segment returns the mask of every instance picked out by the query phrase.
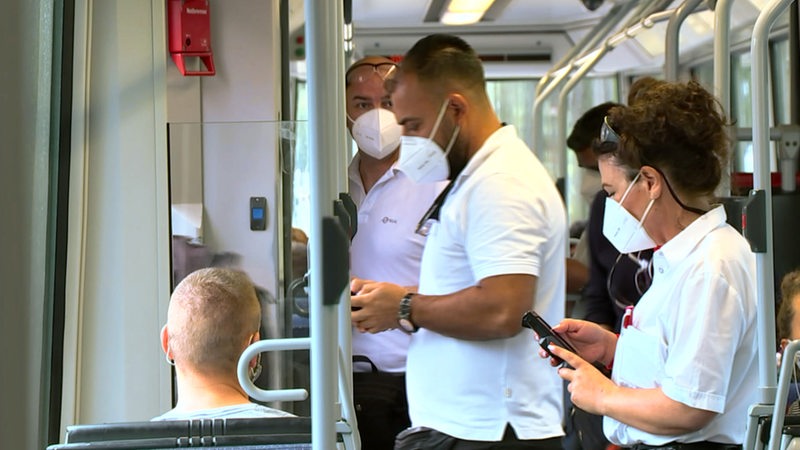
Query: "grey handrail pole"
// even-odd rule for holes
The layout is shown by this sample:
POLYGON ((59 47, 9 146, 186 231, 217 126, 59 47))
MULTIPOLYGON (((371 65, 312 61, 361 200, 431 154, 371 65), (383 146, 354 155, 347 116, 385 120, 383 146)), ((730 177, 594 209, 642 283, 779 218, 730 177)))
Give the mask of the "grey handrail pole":
MULTIPOLYGON (((353 388, 352 375, 352 328, 350 318, 350 292, 349 288, 343 291, 339 302, 337 318, 338 322, 338 348, 336 354, 337 364, 340 368, 338 385, 339 391, 339 399, 345 398, 352 399, 353 388)), ((347 169, 350 157, 350 143, 346 126, 339 126, 339 142, 343 143, 341 150, 334 152, 338 158, 336 192, 349 192, 349 183, 347 169)), ((342 74, 338 87, 338 94, 342 101, 338 116, 332 119, 335 123, 342 124, 346 123, 346 106, 345 81, 343 75, 350 61, 344 59, 346 55, 352 56, 352 51, 348 52, 345 51, 344 39, 338 39, 337 44, 338 48, 337 53, 344 56, 336 59, 338 64, 337 73, 342 74)), ((361 447, 360 436, 357 431, 357 421, 352 401, 343 401, 337 411, 341 411, 341 415, 352 428, 352 438, 357 448, 361 447)), ((344 2, 336 1, 337 7, 344 17, 344 2)), ((342 20, 342 33, 344 37, 344 24, 342 20)), ((350 31, 352 40, 352 24, 350 24, 350 31)), ((357 220, 354 216, 351 220, 357 220)))
POLYGON ((571 70, 571 63, 569 68, 563 68, 556 78, 550 83, 534 101, 532 114, 533 128, 533 152, 542 159, 544 150, 544 137, 543 116, 542 111, 544 102, 555 89, 560 85, 563 80, 567 78, 571 70))
MULTIPOLYGON (((714 93, 720 103, 725 114, 730 117, 730 94, 731 90, 730 75, 730 18, 733 0, 717 0, 714 12, 715 17, 713 70, 714 74, 714 93)), ((730 195, 730 173, 732 165, 730 163, 727 167, 723 167, 722 174, 722 179, 715 194, 720 197, 726 197, 730 195)))
POLYGON ((777 396, 773 410, 773 414, 770 429, 769 448, 773 450, 777 450, 780 446, 782 431, 784 425, 785 413, 785 400, 788 396, 789 392, 789 387, 792 381, 795 366, 792 362, 800 349, 800 340, 794 340, 789 343, 784 350, 783 354, 785 363, 781 366, 779 382, 778 383, 777 396))
MULTIPOLYGON (((618 9, 613 9, 603 18, 602 25, 594 29, 569 51, 570 59, 563 58, 552 68, 546 74, 538 83, 532 112, 533 130, 533 150, 540 158, 544 150, 543 119, 542 111, 545 101, 561 84, 569 75, 579 52, 597 45, 609 31, 613 27, 625 17, 634 6, 636 2, 632 1, 627 3, 618 9), (555 73, 559 74, 551 79, 555 73)), ((647 6, 646 1, 638 9, 645 10, 647 6)))
POLYGON ((636 2, 632 1, 622 5, 616 5, 589 31, 574 45, 565 54, 557 63, 552 66, 550 70, 540 79, 537 85, 535 96, 539 95, 549 81, 552 73, 569 63, 579 52, 586 48, 594 46, 621 18, 616 17, 624 7, 631 8, 626 6, 636 2))
MULTIPOLYGON (((768 109, 769 83, 769 52, 768 43, 770 30, 780 15, 792 0, 774 0, 764 7, 756 20, 751 41, 751 53, 752 63, 751 72, 752 94, 754 167, 753 186, 755 191, 762 190, 765 194, 765 218, 766 248, 765 252, 756 253, 758 314, 757 319, 759 349, 760 403, 769 404, 775 402, 776 368, 774 356, 776 347, 775 342, 773 240, 772 198, 769 150, 769 113, 768 109)), ((777 443, 770 441, 770 448, 777 448, 777 443)))
POLYGON ((239 383, 248 395, 257 400, 265 402, 280 401, 302 401, 307 398, 308 392, 304 389, 279 389, 267 390, 257 387, 250 378, 250 361, 262 352, 296 350, 306 350, 310 348, 310 338, 287 338, 283 339, 268 339, 258 341, 248 346, 241 355, 237 364, 237 376, 239 383))
MULTIPOLYGON (((546 75, 549 81, 546 85, 540 80, 534 102, 532 114, 533 128, 533 150, 538 156, 542 156, 544 149, 543 117, 542 112, 545 100, 560 86, 576 66, 575 62, 586 57, 588 52, 584 51, 581 55, 574 55, 570 61, 562 67, 555 66, 546 75), (558 76, 551 80, 550 77, 557 72, 558 76)), ((628 14, 630 10, 635 7, 635 2, 629 2, 626 9, 620 9, 604 28, 603 33, 599 33, 586 43, 586 48, 594 48, 603 38, 608 31, 628 14)), ((623 29, 638 21, 639 16, 647 16, 653 11, 662 9, 672 0, 662 0, 651 2, 642 2, 634 12, 631 19, 626 24, 623 29)))
POLYGON ((667 6, 673 0, 659 0, 654 2, 633 0, 616 6, 591 30, 585 35, 555 64, 545 74, 538 82, 535 97, 539 97, 551 81, 552 75, 565 68, 572 70, 574 61, 585 55, 579 52, 596 47, 615 25, 630 14, 631 18, 622 27, 628 27, 640 17, 645 17, 651 13, 667 6), (630 13, 633 8, 637 9, 630 13))
MULTIPOLYGON (((672 15, 672 10, 668 10, 654 13, 632 24, 605 40, 602 46, 593 50, 574 63, 579 66, 578 70, 568 81, 559 94, 557 131, 559 145, 564 145, 567 138, 567 102, 569 94, 581 79, 611 50, 626 40, 635 36, 637 30, 651 28, 655 23, 665 20, 672 15)), ((568 150, 564 147, 560 153, 560 165, 565 177, 565 187, 569 182, 566 169, 567 165, 568 150)))
POLYGON ((344 120, 339 120, 344 110, 344 100, 339 87, 344 84, 342 66, 337 60, 344 57, 340 50, 340 44, 343 40, 343 11, 336 6, 340 2, 305 0, 309 113, 309 139, 311 186, 310 290, 309 294, 311 351, 310 356, 311 386, 312 450, 334 449, 336 444, 336 432, 335 423, 339 416, 336 406, 337 377, 330 375, 338 373, 337 323, 338 303, 326 304, 323 293, 323 217, 333 217, 333 205, 336 189, 337 152, 344 152, 345 143, 341 138, 341 130, 344 120))
POLYGON ((718 99, 725 113, 729 115, 730 107, 730 93, 731 89, 730 76, 730 18, 732 6, 734 0, 717 0, 714 12, 715 19, 714 54, 713 64, 714 78, 714 94, 718 99))
MULTIPOLYGON (((562 89, 559 94, 557 114, 557 145, 561 147, 559 160, 560 170, 564 178, 564 200, 566 205, 569 206, 569 201, 568 188, 570 182, 567 167, 568 151, 566 147, 567 133, 567 103, 569 94, 577 84, 596 64, 607 52, 605 44, 589 61, 582 65, 578 70, 562 89)), ((567 213, 569 216, 569 210, 567 207, 567 213)))
POLYGON ((702 0, 686 0, 676 11, 674 15, 670 19, 667 25, 665 40, 664 72, 666 81, 671 81, 673 82, 678 80, 679 53, 679 42, 680 28, 687 17, 695 10, 702 0))
MULTIPOLYGON (((351 342, 352 336, 350 321, 350 298, 349 289, 343 292, 339 303, 338 324, 338 343, 340 348, 347 351, 345 362, 345 372, 352 372, 351 342)), ((348 192, 348 183, 347 168, 350 152, 346 127, 341 125, 338 129, 338 141, 344 144, 340 151, 334 152, 337 158, 336 183, 336 192, 348 192)), ((343 105, 338 117, 332 117, 331 120, 341 124, 346 123, 345 105, 343 105)), ((337 65, 337 73, 343 74, 346 70, 344 57, 336 59, 337 65)), ((345 82, 343 78, 337 87, 339 97, 345 100, 345 82)), ((338 41, 337 48, 337 54, 345 55, 344 39, 338 41)), ((335 5, 344 13, 343 1, 337 1, 335 5)), ((352 392, 352 386, 349 391, 352 392)))

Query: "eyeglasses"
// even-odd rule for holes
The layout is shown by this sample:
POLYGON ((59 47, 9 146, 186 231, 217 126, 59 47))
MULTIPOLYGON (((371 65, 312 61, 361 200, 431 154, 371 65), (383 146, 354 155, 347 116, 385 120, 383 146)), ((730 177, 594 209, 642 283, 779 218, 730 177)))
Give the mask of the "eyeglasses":
POLYGON ((619 135, 611 126, 608 121, 608 116, 605 116, 601 127, 600 134, 600 143, 603 144, 609 143, 618 144, 620 143, 621 139, 619 135))
POLYGON ((649 288, 652 282, 653 275, 652 260, 652 256, 649 260, 641 259, 641 251, 637 257, 631 254, 619 254, 616 259, 609 272, 607 279, 607 292, 616 305, 622 308, 635 304, 638 300, 649 288), (627 286, 630 287, 628 280, 620 280, 618 276, 616 285, 612 280, 614 274, 618 272, 617 268, 624 255, 637 266, 633 279, 633 286, 636 290, 634 295, 630 289, 622 289, 627 286), (635 296, 636 294, 636 298, 628 298, 635 296))
POLYGON ((351 67, 347 72, 345 76, 346 84, 348 85, 355 81, 362 82, 369 76, 376 73, 383 81, 391 77, 397 69, 397 64, 389 62, 377 63, 367 63, 365 62, 351 67), (369 67, 373 70, 364 70, 361 68, 366 68, 369 67))
POLYGON ((448 184, 437 197, 418 223, 415 232, 420 235, 427 237, 433 224, 439 221, 439 218, 441 207, 446 197, 453 185, 454 181, 451 180, 448 184))

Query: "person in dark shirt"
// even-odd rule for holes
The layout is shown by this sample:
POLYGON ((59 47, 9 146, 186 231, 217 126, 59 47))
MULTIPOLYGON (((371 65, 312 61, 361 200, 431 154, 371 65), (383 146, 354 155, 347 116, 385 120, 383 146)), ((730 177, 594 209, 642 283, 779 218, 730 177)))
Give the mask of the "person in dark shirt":
MULTIPOLYGON (((631 257, 622 256, 604 236, 602 230, 606 193, 601 190, 596 195, 592 203, 586 231, 588 239, 589 255, 589 279, 571 317, 598 323, 610 330, 619 331, 626 308, 635 305, 649 286, 652 275, 650 263, 653 250, 645 250, 631 257)), ((568 145, 575 151, 581 167, 597 169, 598 165, 594 150, 594 146, 609 145, 598 140, 603 121, 611 107, 619 105, 611 103, 604 103, 589 110, 577 121, 568 140, 568 145)), ((651 77, 642 77, 631 85, 628 100, 629 105, 635 104, 642 95, 652 88, 666 83, 651 77)))
POLYGON ((602 229, 606 195, 604 191, 599 191, 592 204, 587 228, 590 259, 590 271, 589 280, 583 291, 580 304, 579 318, 600 324, 618 333, 626 306, 634 306, 649 285, 651 277, 649 262, 652 257, 652 250, 643 250, 638 256, 640 262, 619 253, 603 234, 602 229))
MULTIPOLYGON (((571 317, 595 322, 611 330, 619 331, 623 314, 627 306, 634 305, 649 284, 648 266, 643 266, 627 256, 622 256, 602 233, 606 194, 601 188, 598 181, 596 193, 591 203, 589 218, 581 241, 587 241, 588 279, 572 312, 571 317)), ((593 147, 599 143, 598 139, 604 118, 612 107, 622 106, 610 101, 588 109, 576 122, 567 140, 568 147, 574 151, 579 167, 597 173, 599 178, 598 160, 593 147)), ((573 405, 565 388, 566 420, 564 446, 565 450, 605 450, 609 444, 602 431, 602 417, 584 412, 573 405)), ((641 261, 650 261, 653 252, 649 250, 638 255, 641 261)))

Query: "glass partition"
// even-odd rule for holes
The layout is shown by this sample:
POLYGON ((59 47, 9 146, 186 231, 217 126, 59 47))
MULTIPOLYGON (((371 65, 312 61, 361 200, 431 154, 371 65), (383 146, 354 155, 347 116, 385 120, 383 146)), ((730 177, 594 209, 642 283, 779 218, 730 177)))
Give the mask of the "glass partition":
MULTIPOLYGON (((308 231, 309 211, 309 174, 306 121, 283 122, 172 123, 168 125, 170 165, 170 192, 173 287, 189 273, 200 268, 216 266, 230 267, 246 271, 256 286, 262 308, 261 338, 308 337, 308 322, 303 303, 305 292, 300 286, 296 291, 302 293, 297 300, 284 289, 296 278, 302 278, 306 270, 305 241, 299 237, 308 231), (290 176, 294 181, 294 197, 292 207, 297 224, 288 229, 283 226, 282 176, 290 176), (282 254, 290 250, 292 270, 284 271, 282 254), (292 242, 292 249, 286 248, 285 242, 292 242), (294 161, 284 161, 288 154, 294 161)), ((264 389, 309 388, 308 351, 265 353, 263 361, 264 370, 255 384, 264 389)), ((301 414, 309 414, 308 401, 271 406, 301 414)))

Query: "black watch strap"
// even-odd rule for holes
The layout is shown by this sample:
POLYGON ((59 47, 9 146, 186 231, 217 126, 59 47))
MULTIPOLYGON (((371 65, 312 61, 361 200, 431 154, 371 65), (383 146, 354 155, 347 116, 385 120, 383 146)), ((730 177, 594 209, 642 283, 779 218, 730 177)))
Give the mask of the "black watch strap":
POLYGON ((412 293, 408 293, 401 299, 398 312, 398 323, 403 330, 409 333, 416 332, 419 328, 411 319, 411 305, 412 299, 416 294, 412 293))

